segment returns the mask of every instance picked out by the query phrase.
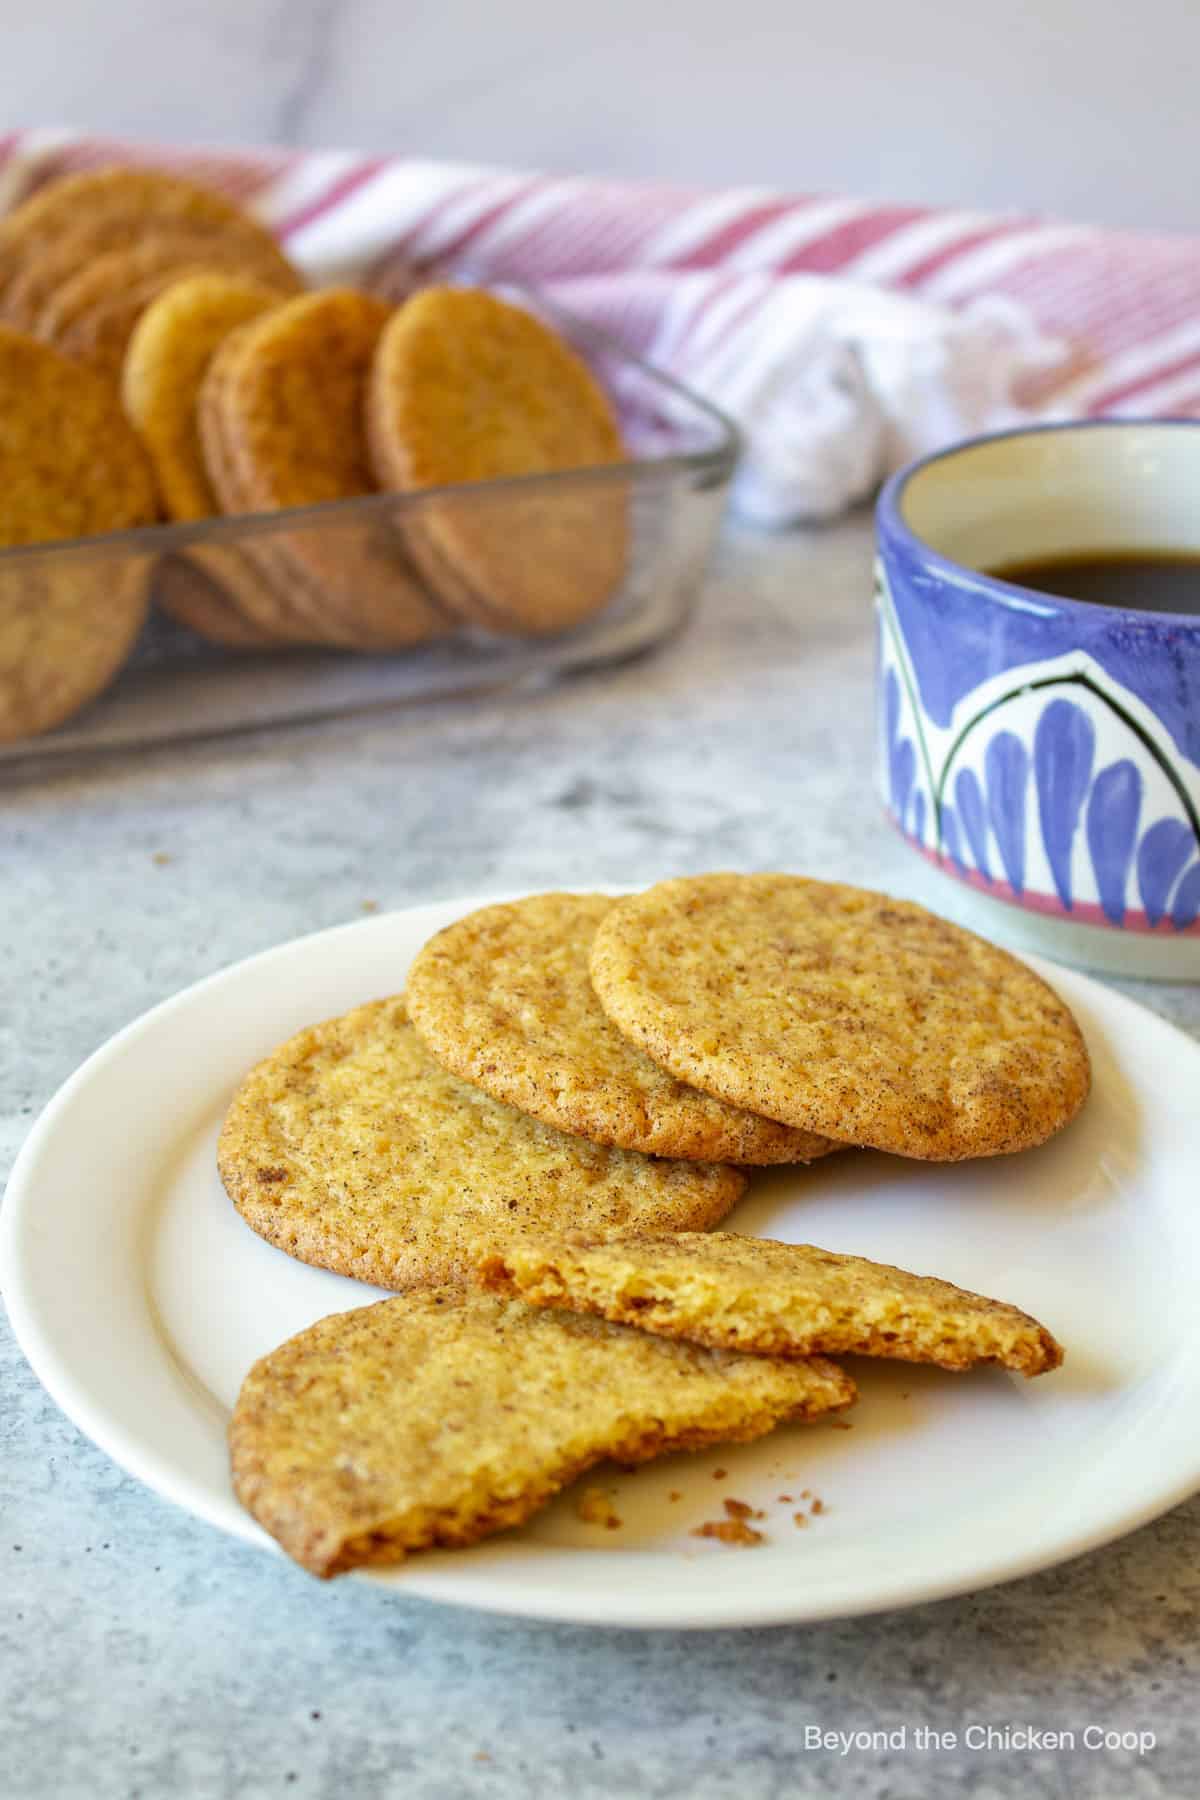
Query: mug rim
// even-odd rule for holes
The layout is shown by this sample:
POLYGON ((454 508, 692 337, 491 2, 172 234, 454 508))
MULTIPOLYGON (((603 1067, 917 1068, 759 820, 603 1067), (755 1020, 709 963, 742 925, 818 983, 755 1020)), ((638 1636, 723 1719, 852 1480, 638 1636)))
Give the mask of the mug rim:
POLYGON ((957 579, 966 576, 985 590, 988 597, 1007 607, 1050 615, 1059 613, 1093 618, 1099 613, 1141 622, 1149 621, 1175 628, 1200 628, 1200 611, 1180 613, 1102 603, 1046 593, 972 567, 939 551, 907 523, 902 513, 903 496, 910 482, 934 464, 947 461, 986 444, 1016 438, 1040 436, 1063 431, 1188 429, 1200 430, 1200 417, 1175 416, 1156 418, 1101 418, 1051 421, 977 433, 911 460, 888 478, 879 495, 875 511, 879 534, 898 539, 928 562, 935 571, 957 579))

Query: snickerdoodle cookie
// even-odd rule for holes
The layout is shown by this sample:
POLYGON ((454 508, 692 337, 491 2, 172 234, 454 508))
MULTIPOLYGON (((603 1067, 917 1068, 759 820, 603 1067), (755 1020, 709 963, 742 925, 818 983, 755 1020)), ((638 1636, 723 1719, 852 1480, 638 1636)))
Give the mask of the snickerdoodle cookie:
MULTIPOLYGON (((367 389, 367 422, 372 463, 380 486, 407 492, 583 469, 610 471, 625 459, 620 433, 610 401, 584 362, 562 338, 525 310, 483 291, 431 286, 404 302, 381 335, 367 389)), ((611 471, 590 482, 536 494, 506 493, 502 504, 483 503, 472 493, 431 501, 403 518, 413 556, 443 603, 458 615, 504 630, 535 634, 564 630, 596 612, 618 587, 627 564, 629 537, 627 484, 611 471)))
POLYGON ((591 953, 591 974, 601 1004, 621 1031, 678 1079, 798 1128, 920 1159, 951 1160, 1017 1151, 1041 1143, 1071 1120, 1090 1090, 1090 1059, 1077 1023, 1053 990, 1018 959, 916 905, 865 890, 786 874, 722 874, 673 879, 619 902, 599 925, 591 953))
POLYGON ((460 1288, 434 1288, 324 1319, 259 1360, 245 1380, 229 1427, 233 1483, 240 1501, 296 1561, 321 1578, 360 1566, 393 1564, 426 1546, 463 1546, 525 1521, 570 1481, 606 1456, 630 1465, 672 1451, 753 1440, 783 1421, 811 1419, 852 1402, 854 1385, 839 1368, 820 1359, 788 1361, 701 1349, 595 1320, 547 1312, 460 1288))
POLYGON ((716 1099, 674 1079, 618 1032, 600 1007, 590 981, 588 962, 593 937, 615 902, 600 894, 548 893, 478 910, 441 931, 421 949, 409 973, 407 993, 410 1015, 438 1061, 460 1077, 549 1124, 600 1143, 660 1156, 756 1164, 808 1162, 833 1148, 828 1139, 782 1125, 716 1099))
POLYGON ((987 1361, 1031 1377, 1058 1367, 1062 1350, 1044 1326, 1012 1305, 885 1264, 813 1247, 717 1231, 710 1233, 626 1233, 590 1240, 584 1231, 525 1241, 483 1256, 477 1272, 482 1287, 538 1305, 583 1311, 652 1332, 729 1350, 776 1356, 849 1353, 933 1364, 956 1371, 987 1361))
POLYGON ((402 998, 377 1001, 297 1034, 253 1070, 239 1087, 221 1133, 217 1161, 226 1189, 246 1221, 267 1240, 301 1260, 400 1290, 466 1278, 479 1245, 504 1244, 530 1230, 705 1229, 724 1216, 745 1190, 745 1177, 733 1167, 656 1159, 607 1148, 558 1132, 451 1076, 434 1060, 408 1021, 402 998))

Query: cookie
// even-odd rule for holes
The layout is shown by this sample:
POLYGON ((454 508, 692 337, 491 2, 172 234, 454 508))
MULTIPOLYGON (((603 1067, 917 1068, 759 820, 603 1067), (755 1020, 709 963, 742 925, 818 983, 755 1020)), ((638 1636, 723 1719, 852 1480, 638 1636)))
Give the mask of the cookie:
POLYGON ((232 275, 210 274, 173 282, 154 299, 138 320, 128 344, 122 372, 122 401, 152 460, 166 511, 172 519, 184 521, 206 518, 220 510, 205 468, 197 421, 197 399, 204 374, 219 344, 235 329, 279 304, 279 294, 261 284, 232 275))
MULTIPOLYGON (((131 251, 114 252, 95 261, 54 294, 39 319, 36 334, 70 355, 87 359, 119 380, 127 347, 143 311, 170 286, 189 277, 227 272, 268 282, 252 265, 249 270, 239 247, 215 238, 152 242, 131 251)), ((282 299, 283 289, 275 290, 282 299)))
POLYGON ((13 563, 0 560, 0 743, 16 742, 46 732, 68 720, 103 691, 123 667, 139 635, 148 609, 149 572, 145 558, 117 559, 90 564, 46 563, 38 559, 13 563))
POLYGON ((840 1369, 820 1359, 788 1361, 715 1352, 568 1314, 549 1313, 462 1289, 442 1288, 392 1299, 322 1320, 267 1355, 250 1370, 235 1406, 229 1434, 233 1486, 241 1503, 296 1561, 316 1576, 329 1577, 353 1568, 394 1564, 429 1546, 466 1546, 528 1519, 568 1483, 605 1457, 632 1465, 665 1453, 754 1440, 785 1420, 808 1421, 852 1402, 854 1385, 840 1369))
MULTIPOLYGON (((314 521, 287 532, 273 529, 244 544, 245 556, 257 573, 259 593, 239 596, 239 605, 267 629, 285 631, 293 640, 353 650, 387 649, 392 647, 387 630, 377 635, 366 629, 360 614, 350 622, 343 620, 332 597, 323 591, 308 567, 314 547, 325 563, 329 551, 316 540, 331 531, 328 519, 318 515, 314 521)), ((196 412, 204 464, 210 484, 224 511, 232 516, 265 510, 244 481, 239 462, 226 440, 225 375, 238 356, 249 325, 237 328, 219 345, 200 387, 196 412)), ((336 526, 338 543, 360 545, 364 532, 362 522, 346 520, 336 526)), ((347 574, 344 563, 335 583, 347 574)))
MULTIPOLYGON (((238 544, 213 545, 208 559, 222 566, 218 578, 237 595, 236 604, 257 627, 295 644, 320 645, 353 650, 365 647, 354 636, 295 559, 287 557, 283 533, 270 527, 259 534, 241 534, 238 544)), ((205 474, 222 511, 233 517, 251 514, 254 510, 247 496, 237 503, 239 488, 231 459, 225 449, 220 419, 212 405, 216 384, 205 376, 197 401, 197 421, 205 474)), ((214 363, 226 351, 223 343, 213 358, 214 363)), ((238 336, 241 326, 227 342, 238 336)))
MULTIPOLYGON (((120 530, 153 522, 156 508, 153 478, 145 455, 106 382, 33 340, 0 326, 0 551, 120 530)), ((14 741, 60 724, 104 688, 126 658, 146 614, 147 571, 142 558, 0 561, 0 741, 14 741)))
POLYGON ((1063 1351, 1047 1329, 1017 1308, 941 1281, 855 1256, 725 1232, 663 1234, 631 1233, 595 1240, 576 1232, 515 1244, 482 1257, 476 1276, 483 1288, 539 1306, 570 1309, 723 1350, 782 1357, 850 1353, 936 1365, 959 1372, 982 1361, 1032 1377, 1060 1366, 1063 1351))
POLYGON ((599 1143, 659 1156, 751 1164, 808 1162, 834 1148, 828 1139, 791 1129, 722 1102, 674 1080, 620 1034, 601 1009, 591 985, 587 960, 596 929, 615 903, 604 895, 552 893, 481 909, 441 931, 422 948, 409 973, 407 994, 410 1016, 436 1058, 454 1074, 551 1125, 599 1143))
POLYGON ((7 323, 5 312, 7 296, 14 281, 20 273, 24 262, 24 241, 18 225, 16 212, 0 218, 0 323, 7 323))
MULTIPOLYGON (((253 628, 281 644, 356 647, 349 633, 340 628, 335 618, 322 615, 319 593, 300 579, 300 571, 280 554, 277 531, 269 530, 258 536, 242 532, 236 542, 214 542, 192 551, 192 560, 199 561, 253 628)), ((236 492, 232 471, 221 440, 218 419, 209 416, 212 385, 204 378, 197 399, 197 425, 205 476, 215 497, 236 492)), ((212 360, 224 352, 225 339, 212 360)), ((234 339, 243 326, 228 335, 234 339)), ((248 505, 235 510, 248 512, 248 505)))
POLYGON ((257 1233, 299 1259, 390 1288, 403 1289, 465 1279, 478 1242, 503 1244, 531 1229, 592 1228, 704 1229, 724 1216, 744 1191, 745 1177, 732 1167, 645 1158, 566 1136, 454 1079, 433 1060, 407 1018, 402 998, 375 1002, 300 1033, 260 1064, 242 1083, 224 1124, 217 1157, 222 1180, 239 1211, 257 1233))
POLYGON ((154 481, 146 456, 108 386, 86 370, 25 335, 0 326, 0 548, 47 542, 133 527, 152 522, 156 513, 154 481))
POLYGON ((601 1004, 618 1028, 671 1074, 731 1102, 802 1129, 920 1159, 951 1160, 1013 1152, 1041 1143, 1067 1124, 1087 1097, 1091 1078, 1087 1050, 1073 1015, 1048 985, 1012 955, 910 903, 860 889, 782 874, 714 874, 667 881, 615 905, 597 930, 591 957, 592 980, 601 1004))
POLYGON ((270 230, 219 193, 160 170, 116 165, 62 177, 46 184, 0 222, 0 306, 27 265, 59 239, 82 231, 91 233, 97 249, 141 242, 158 232, 174 230, 238 237, 256 256, 281 255, 270 230))
POLYGON ((258 226, 251 237, 227 227, 205 228, 198 223, 152 228, 150 232, 124 218, 102 218, 92 222, 83 222, 31 250, 6 289, 0 307, 4 320, 17 328, 36 331, 44 318, 52 317, 57 294, 112 254, 140 257, 136 278, 173 263, 211 260, 240 268, 280 292, 296 292, 304 283, 283 252, 258 226))
MULTIPOLYGON (((220 573, 205 566, 209 552, 202 546, 166 558, 156 567, 151 599, 159 609, 206 640, 236 650, 273 649, 288 641, 257 625, 240 610, 235 591, 223 584, 238 552, 230 547, 224 551, 220 573)), ((242 557, 239 575, 243 581, 257 580, 253 566, 242 557)))
MULTIPOLYGON (((208 475, 225 512, 233 513, 309 507, 363 495, 372 489, 362 414, 367 367, 390 311, 383 303, 349 289, 330 289, 303 296, 240 328, 219 346, 202 384, 198 414, 208 475)), ((298 604, 332 641, 363 649, 403 649, 444 633, 447 621, 414 573, 398 531, 383 514, 310 521, 264 540, 262 555, 283 575, 294 577, 298 604)))
MULTIPOLYGON (((422 290, 400 307, 382 334, 372 368, 366 403, 372 465, 380 486, 405 492, 571 470, 615 468, 625 460, 620 432, 608 399, 583 361, 556 334, 527 312, 484 292, 441 287, 422 290)), ((591 616, 614 594, 623 577, 629 553, 628 485, 612 475, 528 498, 513 490, 500 508, 483 505, 471 494, 428 502, 403 520, 414 556, 436 592, 452 610, 492 628, 534 634, 559 632, 591 616)))
POLYGON ((227 607, 244 622, 242 641, 249 648, 253 638, 259 647, 290 648, 318 647, 329 642, 320 627, 306 622, 293 602, 290 590, 295 587, 276 572, 254 540, 237 539, 226 542, 216 541, 190 547, 185 558, 222 592, 227 607))

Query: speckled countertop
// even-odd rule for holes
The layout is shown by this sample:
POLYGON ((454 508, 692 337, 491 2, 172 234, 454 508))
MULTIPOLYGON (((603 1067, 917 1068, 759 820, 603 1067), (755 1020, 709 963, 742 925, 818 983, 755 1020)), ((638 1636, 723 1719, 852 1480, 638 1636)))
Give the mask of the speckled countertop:
MULTIPOLYGON (((318 1797, 325 1800, 644 1796, 729 1800, 833 1794, 895 1800, 1024 1795, 1148 1800, 1194 1793, 1200 1780, 1200 1499, 1105 1551, 980 1596, 842 1624, 688 1636, 514 1624, 349 1585, 323 1586, 179 1513, 121 1474, 57 1413, 0 1325, 0 1793, 4 1800, 150 1800, 159 1796, 318 1797), (971 1722, 1081 1730, 1088 1722, 1155 1733, 1154 1752, 814 1750, 805 1731, 953 1730, 971 1722)), ((871 790, 869 528, 859 521, 809 538, 725 537, 694 628, 660 656, 539 694, 455 704, 52 770, 6 771, 0 779, 0 1172, 5 1172, 33 1116, 87 1052, 149 1005, 237 957, 362 912, 460 892, 645 878, 718 866, 788 866, 918 894, 925 874, 880 822, 871 790)), ((1148 1003, 1200 1036, 1200 988, 1138 987, 1148 1003)))

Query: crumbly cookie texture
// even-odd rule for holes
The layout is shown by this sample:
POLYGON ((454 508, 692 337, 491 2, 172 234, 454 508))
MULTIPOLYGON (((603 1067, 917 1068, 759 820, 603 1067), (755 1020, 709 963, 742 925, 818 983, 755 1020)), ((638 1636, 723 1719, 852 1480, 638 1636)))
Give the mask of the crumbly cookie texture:
POLYGON ((835 1148, 828 1139, 793 1129, 729 1105, 673 1079, 611 1024, 595 997, 587 967, 591 943, 614 900, 599 894, 550 893, 478 910, 438 933, 420 951, 409 973, 407 995, 411 1018, 438 1061, 454 1074, 551 1125, 601 1143, 660 1156, 754 1164, 809 1162, 835 1148))
POLYGON ((705 1229, 724 1216, 744 1191, 745 1175, 729 1166, 654 1159, 598 1146, 558 1132, 455 1079, 436 1063, 408 1021, 402 998, 372 1003, 298 1034, 250 1073, 235 1095, 218 1144, 218 1166, 227 1190, 247 1222, 267 1240, 301 1260, 397 1290, 467 1278, 476 1241, 503 1245, 532 1229, 705 1229))
POLYGON ((597 929, 589 967, 602 1007, 622 1032, 678 1079, 787 1124, 918 1159, 951 1160, 1013 1152, 1042 1143, 1069 1122, 1088 1095, 1091 1065, 1077 1022, 1052 989, 1015 957, 910 903, 860 889, 783 874, 723 874, 669 880, 616 904, 597 929))
MULTIPOLYGON (((417 292, 398 310, 380 338, 367 389, 367 426, 372 463, 380 487, 405 491, 615 465, 625 459, 619 429, 608 398, 581 358, 554 332, 525 310, 479 290, 433 287, 417 292)), ((413 555, 434 590, 451 611, 483 625, 532 634, 560 631, 594 614, 614 592, 624 574, 629 550, 628 495, 624 481, 610 478, 547 496, 511 494, 498 510, 448 499, 427 504, 403 518, 413 555)))
POLYGON ((597 1320, 541 1311, 457 1287, 417 1292, 322 1320, 264 1357, 247 1375, 229 1427, 233 1483, 240 1501, 298 1563, 322 1578, 359 1566, 390 1564, 431 1545, 462 1546, 526 1520, 572 1479, 606 1456, 631 1465, 666 1452, 755 1439, 781 1421, 810 1419, 850 1403, 855 1391, 848 1375, 821 1359, 792 1361, 742 1356, 679 1344, 597 1320))
POLYGON ((725 1232, 667 1234, 638 1232, 591 1239, 581 1231, 488 1251, 479 1260, 475 1277, 483 1288, 539 1306, 577 1310, 659 1334, 729 1350, 779 1357, 853 1353, 935 1365, 958 1372, 985 1361, 1032 1377, 1060 1366, 1063 1349, 1043 1325, 1015 1307, 933 1278, 850 1255, 725 1232))

